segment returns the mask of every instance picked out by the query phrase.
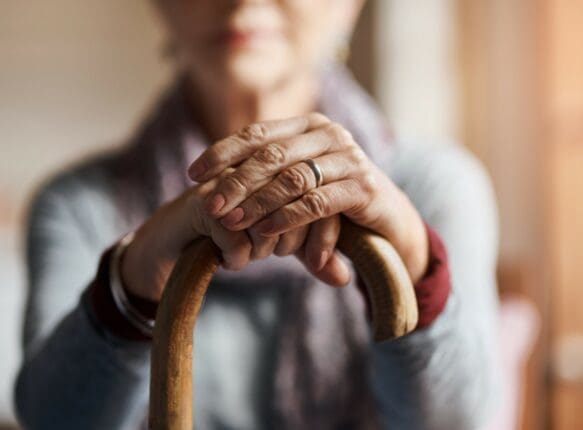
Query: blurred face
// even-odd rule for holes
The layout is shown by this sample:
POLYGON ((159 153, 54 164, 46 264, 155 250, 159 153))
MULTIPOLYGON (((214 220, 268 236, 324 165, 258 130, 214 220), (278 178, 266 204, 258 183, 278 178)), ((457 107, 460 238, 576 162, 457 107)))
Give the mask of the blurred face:
POLYGON ((309 72, 331 57, 339 43, 349 34, 361 4, 360 0, 158 0, 158 5, 167 24, 171 38, 177 49, 181 63, 187 67, 194 78, 202 82, 255 91, 268 89, 296 73, 309 72))

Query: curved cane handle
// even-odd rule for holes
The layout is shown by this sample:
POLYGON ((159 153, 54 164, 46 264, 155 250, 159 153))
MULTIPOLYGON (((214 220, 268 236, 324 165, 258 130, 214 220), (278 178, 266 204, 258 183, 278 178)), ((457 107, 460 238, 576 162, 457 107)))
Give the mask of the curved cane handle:
MULTIPOLYGON (((192 377, 193 331, 208 285, 219 264, 219 250, 210 239, 204 238, 191 243, 182 253, 169 279, 157 312, 152 349, 149 428, 155 430, 192 430, 192 409, 193 402, 192 377)), ((370 300, 375 341, 381 341, 405 335, 414 329, 418 320, 417 305, 412 284, 407 271, 398 254, 389 242, 368 230, 354 224, 343 217, 338 249, 352 260, 357 271, 365 282, 370 300)))

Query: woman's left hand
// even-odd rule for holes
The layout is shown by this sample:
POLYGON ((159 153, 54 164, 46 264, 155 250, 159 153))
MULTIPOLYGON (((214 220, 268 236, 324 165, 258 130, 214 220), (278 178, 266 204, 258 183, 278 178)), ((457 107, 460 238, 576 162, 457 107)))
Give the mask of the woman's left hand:
MULTIPOLYGON (((340 271, 331 283, 342 284, 349 280, 340 272, 349 273, 334 251, 339 232, 339 214, 343 214, 356 223, 372 230, 389 240, 403 259, 413 282, 419 280, 425 273, 428 261, 428 245, 425 227, 420 216, 407 197, 366 155, 347 130, 317 112, 306 116, 253 124, 209 147, 189 168, 190 177, 197 182, 205 182, 215 177, 228 168, 235 168, 220 180, 206 202, 206 209, 227 228, 234 231, 249 229, 254 240, 291 237, 290 243, 306 239, 308 226, 318 231, 306 240, 307 255, 302 260, 314 274, 332 262, 332 270, 340 271), (315 174, 306 162, 312 158, 322 170, 323 183, 317 187, 315 174)), ((296 251, 292 244, 289 251, 296 251)))

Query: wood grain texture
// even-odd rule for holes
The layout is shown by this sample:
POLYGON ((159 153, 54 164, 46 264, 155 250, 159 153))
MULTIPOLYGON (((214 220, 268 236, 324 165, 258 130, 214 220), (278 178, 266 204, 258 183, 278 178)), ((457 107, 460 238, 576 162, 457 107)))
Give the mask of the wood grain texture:
POLYGON ((356 270, 365 283, 370 300, 374 340, 378 342, 387 340, 402 336, 412 331, 418 323, 418 308, 412 283, 407 270, 399 255, 394 248, 387 240, 376 234, 343 218, 340 239, 336 247, 352 261, 356 270))
MULTIPOLYGON (((194 242, 184 250, 171 275, 158 309, 152 351, 149 427, 154 430, 189 430, 193 428, 193 389, 192 385, 193 341, 194 326, 210 281, 219 264, 219 250, 208 237, 194 242)), ((398 254, 389 242, 377 235, 343 218, 338 249, 351 259, 357 271, 365 282, 371 303, 374 337, 377 342, 405 335, 416 327, 418 316, 417 305, 412 284, 407 271, 398 254)))
POLYGON ((158 309, 152 347, 150 394, 150 407, 149 428, 163 430, 193 429, 193 419, 192 412, 193 398, 192 375, 193 349, 193 333, 197 316, 201 308, 208 285, 219 264, 219 250, 210 239, 205 238, 194 242, 185 249, 177 262, 166 287, 158 309))

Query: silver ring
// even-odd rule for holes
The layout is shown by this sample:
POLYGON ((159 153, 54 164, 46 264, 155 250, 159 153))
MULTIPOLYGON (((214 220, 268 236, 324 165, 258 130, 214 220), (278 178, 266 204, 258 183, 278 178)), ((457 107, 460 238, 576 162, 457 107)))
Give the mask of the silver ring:
POLYGON ((323 174, 321 169, 319 165, 312 159, 305 159, 307 160, 303 160, 311 169, 313 171, 316 181, 316 187, 320 187, 322 185, 323 181, 323 174))

